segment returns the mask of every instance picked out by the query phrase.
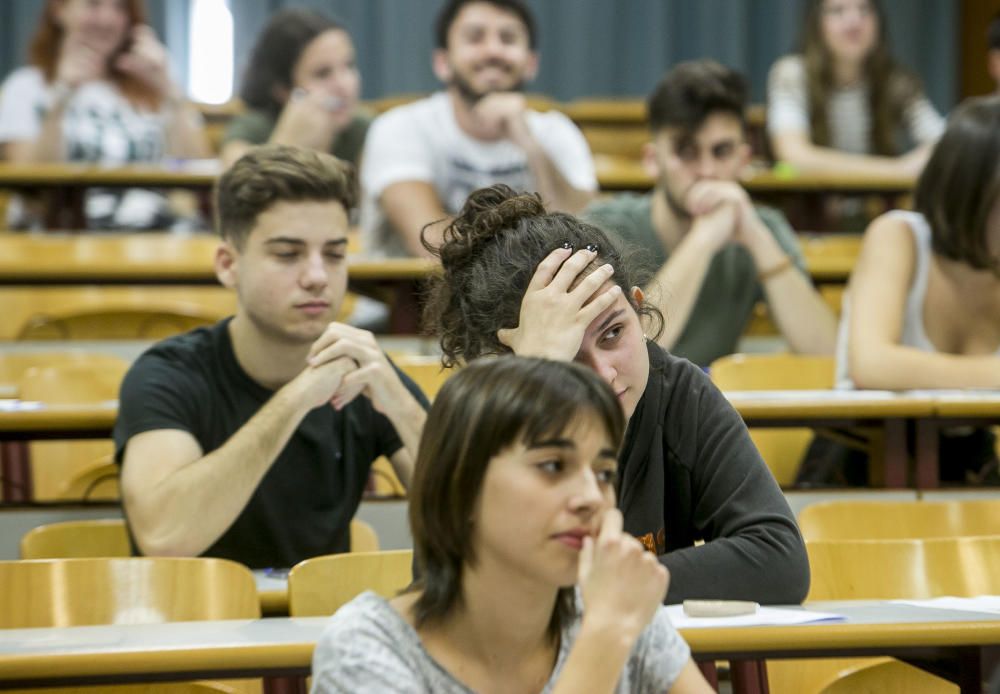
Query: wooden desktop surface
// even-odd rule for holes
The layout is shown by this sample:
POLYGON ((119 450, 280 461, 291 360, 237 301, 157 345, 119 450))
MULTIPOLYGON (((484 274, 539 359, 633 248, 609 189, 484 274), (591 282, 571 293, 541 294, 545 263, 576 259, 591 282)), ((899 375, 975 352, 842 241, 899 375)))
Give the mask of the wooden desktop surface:
MULTIPOLYGON (((273 676, 303 677, 309 674, 312 652, 328 618, 312 617, 155 624, 0 630, 0 687, 111 683, 116 681, 273 676)), ((847 621, 777 627, 767 626, 682 629, 682 633, 697 660, 843 655, 926 655, 933 648, 933 655, 960 668, 979 665, 982 652, 1000 645, 1000 614, 967 612, 895 604, 881 601, 817 602, 806 607, 844 615, 847 621)))
MULTIPOLYGON (((217 284, 212 260, 220 240, 213 235, 206 234, 183 236, 165 233, 95 234, 13 234, 0 234, 0 284, 157 283, 217 284)), ((418 258, 371 259, 360 254, 349 258, 348 271, 350 279, 364 281, 420 280, 432 274, 437 266, 436 261, 418 258)))
POLYGON ((0 161, 0 188, 76 188, 99 187, 160 187, 211 188, 222 169, 216 160, 199 161, 159 165, 149 164, 132 164, 121 166, 105 166, 86 163, 54 163, 18 164, 0 161))
MULTIPOLYGON (((18 233, 0 234, 0 284, 80 284, 84 283, 149 284, 216 284, 213 261, 219 238, 211 234, 179 235, 162 232, 136 232, 127 234, 67 233, 26 234, 18 233)), ((801 236, 800 241, 807 267, 812 277, 819 282, 844 282, 852 269, 860 247, 860 237, 848 235, 801 236)), ((439 268, 436 260, 417 258, 370 258, 361 253, 357 233, 351 233, 349 251, 349 277, 357 281, 424 280, 439 268)))
MULTIPOLYGON (((906 193, 912 191, 916 181, 915 177, 851 176, 835 174, 780 173, 773 170, 755 171, 743 180, 743 184, 751 194, 778 193, 870 193, 887 194, 906 193)), ((597 177, 601 190, 647 190, 653 187, 654 181, 644 168, 640 160, 629 157, 598 154, 594 158, 597 177)))

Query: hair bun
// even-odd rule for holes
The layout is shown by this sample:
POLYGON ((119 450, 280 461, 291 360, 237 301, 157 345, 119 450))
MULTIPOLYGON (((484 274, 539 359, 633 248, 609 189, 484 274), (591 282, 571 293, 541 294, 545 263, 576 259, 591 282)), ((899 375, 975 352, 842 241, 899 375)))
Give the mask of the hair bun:
POLYGON ((489 187, 479 189, 471 193, 462 208, 445 230, 441 247, 433 250, 440 256, 445 269, 473 256, 483 245, 492 241, 505 231, 516 228, 522 220, 547 214, 539 193, 519 193, 506 184, 496 184, 489 187))

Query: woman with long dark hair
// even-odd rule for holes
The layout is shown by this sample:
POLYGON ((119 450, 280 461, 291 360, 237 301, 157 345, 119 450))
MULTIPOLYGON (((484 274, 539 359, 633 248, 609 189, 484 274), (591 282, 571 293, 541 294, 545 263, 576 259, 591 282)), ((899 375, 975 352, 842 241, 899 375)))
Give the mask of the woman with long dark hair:
POLYGON ((361 82, 351 38, 343 26, 322 14, 308 9, 290 8, 275 12, 259 36, 246 69, 241 95, 248 111, 235 117, 226 130, 222 152, 223 162, 228 166, 253 146, 265 143, 285 144, 324 151, 357 165, 371 117, 357 108, 361 82))
POLYGON ((917 175, 928 157, 930 147, 943 130, 943 120, 927 99, 916 76, 901 66, 890 54, 886 16, 880 0, 812 0, 807 11, 800 54, 786 56, 773 65, 768 80, 768 130, 775 156, 800 170, 844 174, 899 176, 917 175))

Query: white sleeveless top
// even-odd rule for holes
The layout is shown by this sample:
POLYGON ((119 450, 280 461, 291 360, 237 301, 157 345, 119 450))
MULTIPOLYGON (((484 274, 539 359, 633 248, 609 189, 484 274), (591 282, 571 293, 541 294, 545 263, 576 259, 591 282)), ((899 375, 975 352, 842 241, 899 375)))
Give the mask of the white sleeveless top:
MULTIPOLYGON (((887 214, 904 221, 913 234, 916 252, 913 278, 906 298, 900 344, 927 352, 937 352, 936 348, 927 336, 923 322, 923 308, 926 296, 931 255, 931 230, 927 221, 921 213, 902 210, 895 210, 887 214)), ((836 355, 836 389, 854 389, 854 384, 848 374, 848 340, 850 312, 849 294, 844 294, 841 317, 839 325, 836 355)))

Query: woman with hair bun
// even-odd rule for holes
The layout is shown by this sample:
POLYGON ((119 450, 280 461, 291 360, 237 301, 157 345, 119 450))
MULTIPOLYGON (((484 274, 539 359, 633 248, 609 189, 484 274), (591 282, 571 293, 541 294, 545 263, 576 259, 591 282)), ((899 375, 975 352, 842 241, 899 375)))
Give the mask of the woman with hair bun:
POLYGON ((808 564, 802 540, 788 505, 752 443, 740 417, 699 368, 662 350, 644 331, 657 332, 663 317, 646 303, 627 262, 602 230, 567 214, 547 212, 536 194, 518 194, 503 184, 475 191, 445 231, 442 246, 430 249, 440 256, 444 273, 433 283, 425 315, 427 326, 440 335, 444 364, 471 362, 482 356, 508 353, 583 363, 611 385, 629 423, 619 461, 618 505, 624 516, 624 528, 658 556, 672 576, 667 602, 692 598, 744 599, 770 603, 798 603, 808 591, 808 564))
POLYGON ((704 694, 711 691, 661 604, 669 577, 666 570, 622 529, 622 515, 614 507, 617 457, 626 423, 613 391, 589 370, 570 363, 507 356, 475 363, 449 379, 436 398, 424 428, 411 487, 409 514, 419 578, 403 594, 388 601, 368 591, 338 610, 317 643, 312 665, 314 694, 338 692, 466 694, 471 691, 575 692, 704 694))

